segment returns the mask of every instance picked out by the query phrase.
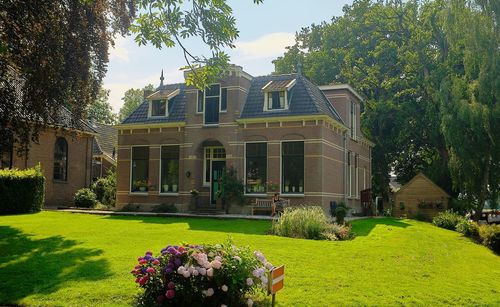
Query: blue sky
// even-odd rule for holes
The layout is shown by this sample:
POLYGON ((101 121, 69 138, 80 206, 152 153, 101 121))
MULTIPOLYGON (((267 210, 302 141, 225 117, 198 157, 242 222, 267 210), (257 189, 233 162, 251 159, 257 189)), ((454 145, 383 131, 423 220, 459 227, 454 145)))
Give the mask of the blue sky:
MULTIPOLYGON (((319 23, 323 21, 329 21, 332 17, 341 15, 343 5, 352 3, 352 0, 264 0, 263 4, 255 5, 252 0, 228 0, 235 14, 240 35, 235 44, 236 48, 228 51, 232 63, 242 66, 244 70, 254 76, 270 74, 274 69, 271 61, 285 52, 285 47, 293 44, 295 32, 313 23, 319 23)), ((109 101, 116 113, 123 103, 121 99, 125 91, 130 88, 141 88, 150 83, 158 86, 160 73, 163 68, 166 83, 183 82, 183 75, 179 68, 185 65, 183 54, 180 48, 166 48, 159 50, 152 46, 139 46, 134 42, 133 37, 117 37, 115 47, 110 49, 110 59, 107 76, 104 81, 104 87, 111 90, 109 101)), ((198 40, 191 40, 187 42, 190 50, 197 54, 205 54, 207 50, 198 40)))

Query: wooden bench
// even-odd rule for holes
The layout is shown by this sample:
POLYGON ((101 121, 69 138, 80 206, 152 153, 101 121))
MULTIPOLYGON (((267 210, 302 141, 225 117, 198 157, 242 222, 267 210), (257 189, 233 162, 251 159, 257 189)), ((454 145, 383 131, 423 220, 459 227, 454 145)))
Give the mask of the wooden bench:
MULTIPOLYGON (((257 198, 252 208, 252 213, 254 216, 256 211, 264 211, 269 212, 270 215, 272 211, 271 205, 273 200, 269 199, 261 199, 257 198)), ((280 211, 280 208, 276 208, 276 213, 283 211, 283 209, 289 206, 290 206, 290 201, 289 199, 285 199, 281 199, 283 206, 283 207, 280 211)))

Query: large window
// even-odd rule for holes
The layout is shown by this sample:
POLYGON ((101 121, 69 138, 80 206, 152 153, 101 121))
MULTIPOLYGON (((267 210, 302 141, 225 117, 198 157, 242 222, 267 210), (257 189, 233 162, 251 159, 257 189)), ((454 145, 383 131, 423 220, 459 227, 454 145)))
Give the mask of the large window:
POLYGON ((286 107, 285 102, 285 91, 275 91, 271 92, 266 92, 267 98, 267 110, 276 110, 285 109, 286 107))
POLYGON ((166 116, 167 114, 167 101, 163 99, 161 100, 153 100, 151 103, 151 116, 166 116))
POLYGON ((142 146, 140 147, 132 147, 131 185, 131 192, 147 192, 149 188, 148 175, 149 177, 149 147, 142 146))
POLYGON ((227 88, 222 88, 221 91, 221 100, 220 111, 222 112, 226 112, 227 110, 227 88))
POLYGON ((67 181, 67 174, 68 152, 68 145, 66 140, 62 137, 58 137, 55 142, 54 155, 54 165, 53 178, 54 180, 67 181))
POLYGON ((291 142, 282 142, 282 179, 281 183, 282 187, 282 193, 295 193, 300 194, 304 193, 304 141, 295 141, 291 142))
POLYGON ((216 84, 208 87, 205 91, 205 103, 204 110, 205 116, 204 124, 218 124, 219 120, 220 104, 220 98, 221 94, 220 89, 220 84, 216 84))
POLYGON ((178 193, 179 173, 179 148, 178 144, 173 146, 161 146, 161 193, 178 193))
POLYGON ((246 146, 246 193, 266 193, 267 168, 267 143, 247 143, 246 146))
POLYGON ((357 154, 355 154, 354 159, 354 175, 355 173, 354 188, 355 186, 354 196, 358 197, 359 195, 359 182, 358 165, 359 155, 357 154))

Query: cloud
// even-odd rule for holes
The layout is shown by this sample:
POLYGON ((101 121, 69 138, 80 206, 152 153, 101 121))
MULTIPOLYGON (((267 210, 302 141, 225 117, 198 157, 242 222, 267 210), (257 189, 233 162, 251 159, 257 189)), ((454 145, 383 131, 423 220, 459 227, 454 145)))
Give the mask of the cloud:
POLYGON ((251 41, 242 41, 234 43, 236 47, 235 49, 233 58, 238 58, 240 61, 245 60, 250 60, 271 58, 281 55, 286 51, 285 47, 293 45, 295 41, 295 34, 286 32, 277 32, 273 33, 270 33, 251 41))
POLYGON ((111 60, 116 60, 120 62, 129 62, 129 50, 131 46, 129 46, 129 41, 131 40, 127 37, 118 36, 115 40, 115 44, 113 48, 111 45, 109 51, 110 49, 109 58, 111 60))

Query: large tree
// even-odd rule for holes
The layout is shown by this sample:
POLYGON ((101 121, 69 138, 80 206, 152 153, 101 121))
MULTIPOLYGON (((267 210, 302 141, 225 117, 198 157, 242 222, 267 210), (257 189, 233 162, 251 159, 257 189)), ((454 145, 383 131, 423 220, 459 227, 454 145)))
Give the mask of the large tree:
POLYGON ((97 97, 88 107, 87 112, 87 117, 89 121, 104 124, 111 125, 116 124, 117 120, 117 116, 113 112, 112 107, 108 101, 109 97, 110 91, 103 88, 101 88, 98 93, 97 97))
POLYGON ((122 106, 119 111, 119 120, 120 122, 126 119, 144 100, 144 91, 151 91, 155 88, 153 84, 149 84, 142 89, 136 89, 132 88, 127 90, 122 98, 124 102, 122 106))

